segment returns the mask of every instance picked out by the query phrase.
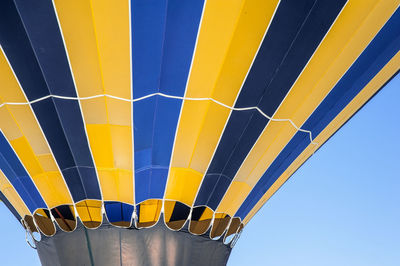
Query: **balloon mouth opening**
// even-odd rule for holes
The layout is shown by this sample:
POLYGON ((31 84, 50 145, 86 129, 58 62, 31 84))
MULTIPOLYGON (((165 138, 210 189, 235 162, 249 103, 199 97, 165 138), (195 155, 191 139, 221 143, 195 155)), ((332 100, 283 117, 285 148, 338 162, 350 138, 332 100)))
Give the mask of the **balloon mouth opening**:
POLYGON ((59 230, 68 233, 75 231, 80 223, 87 229, 96 229, 106 223, 119 228, 128 228, 141 229, 152 228, 162 221, 170 231, 179 231, 184 230, 193 235, 205 236, 212 240, 221 241, 226 245, 231 245, 242 231, 244 225, 239 217, 232 217, 228 214, 215 212, 210 208, 206 206, 200 206, 192 207, 179 201, 155 199, 149 199, 136 205, 115 201, 85 200, 72 204, 60 205, 49 210, 44 208, 35 210, 33 215, 26 215, 21 221, 26 230, 30 232, 35 241, 40 241, 42 235, 48 237, 54 236, 59 230))

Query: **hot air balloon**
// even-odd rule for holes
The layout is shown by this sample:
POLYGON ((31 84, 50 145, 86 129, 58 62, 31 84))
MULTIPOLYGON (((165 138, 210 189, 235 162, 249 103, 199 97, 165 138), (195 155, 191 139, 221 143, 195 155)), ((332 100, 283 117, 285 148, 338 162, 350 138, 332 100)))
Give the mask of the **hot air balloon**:
POLYGON ((314 152, 400 70, 400 0, 269 0, 157 0, 35 0, 1 0, 0 9, 0 198, 30 235, 41 236, 28 243, 37 249, 42 265, 224 265, 243 228, 261 207, 314 152))

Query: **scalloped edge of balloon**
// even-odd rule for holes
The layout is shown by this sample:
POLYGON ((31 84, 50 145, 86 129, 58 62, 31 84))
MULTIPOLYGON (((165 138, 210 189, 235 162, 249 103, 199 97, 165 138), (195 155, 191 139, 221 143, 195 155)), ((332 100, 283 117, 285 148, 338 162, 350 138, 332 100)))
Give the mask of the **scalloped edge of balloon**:
MULTIPOLYGON (((74 207, 74 212, 76 221, 76 225, 71 231, 67 231, 61 228, 51 212, 51 209, 46 209, 50 214, 50 218, 53 225, 56 229, 54 234, 46 235, 36 222, 33 216, 29 215, 33 220, 35 228, 29 229, 22 222, 22 226, 27 230, 32 232, 37 231, 41 236, 50 237, 55 236, 59 230, 66 233, 71 233, 75 231, 78 226, 78 222, 87 229, 95 230, 105 223, 109 224, 114 227, 123 229, 132 228, 140 230, 145 230, 152 227, 161 222, 171 231, 178 232, 187 227, 187 232, 195 236, 205 236, 214 241, 219 241, 232 248, 238 240, 243 230, 244 225, 240 217, 232 217, 228 214, 225 214, 229 217, 229 221, 225 227, 223 233, 212 238, 211 233, 214 227, 215 218, 216 214, 224 214, 226 213, 216 212, 211 209, 213 215, 207 230, 200 234, 194 233, 188 228, 192 221, 192 213, 193 209, 200 206, 189 206, 179 201, 181 203, 190 207, 190 212, 182 227, 177 230, 170 228, 165 220, 164 213, 164 200, 162 200, 162 210, 159 215, 155 224, 148 227, 137 227, 137 205, 141 203, 133 205, 134 209, 132 215, 130 225, 129 227, 121 226, 116 225, 110 222, 105 209, 104 201, 101 201, 101 207, 102 219, 99 226, 92 228, 85 225, 78 214, 76 207, 77 202, 71 205, 74 207), (231 225, 233 219, 238 219, 240 223, 238 227, 233 233, 228 236, 227 234, 231 225)), ((132 205, 128 203, 117 201, 116 202, 132 205)))

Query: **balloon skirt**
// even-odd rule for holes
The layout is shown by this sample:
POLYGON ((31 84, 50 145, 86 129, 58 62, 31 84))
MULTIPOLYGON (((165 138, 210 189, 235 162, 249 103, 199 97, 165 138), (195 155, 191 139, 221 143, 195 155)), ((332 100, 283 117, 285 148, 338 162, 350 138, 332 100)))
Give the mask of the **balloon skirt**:
POLYGON ((106 266, 119 265, 149 265, 154 266, 195 265, 226 265, 231 249, 229 246, 225 245, 220 241, 211 240, 208 236, 196 236, 183 229, 180 231, 172 231, 166 227, 161 218, 157 225, 153 227, 144 229, 127 228, 118 228, 106 223, 95 229, 87 229, 80 223, 75 231, 68 233, 58 230, 54 236, 50 237, 42 236, 41 241, 36 242, 37 249, 42 265, 46 266, 67 265, 102 265, 106 266))

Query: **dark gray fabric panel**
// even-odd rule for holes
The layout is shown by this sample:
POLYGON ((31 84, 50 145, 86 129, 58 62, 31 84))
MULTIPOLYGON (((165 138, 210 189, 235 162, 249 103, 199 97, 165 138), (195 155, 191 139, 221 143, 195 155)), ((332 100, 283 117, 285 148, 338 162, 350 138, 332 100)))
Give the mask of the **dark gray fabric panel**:
POLYGON ((220 241, 211 240, 206 236, 196 236, 189 233, 185 230, 176 232, 168 229, 160 218, 160 222, 155 226, 151 228, 138 230, 133 228, 129 229, 117 228, 105 223, 99 228, 94 230, 86 229, 80 224, 74 232, 70 233, 59 231, 52 237, 48 237, 42 236, 42 240, 36 243, 37 249, 42 265, 46 266, 83 265, 109 266, 114 265, 140 265, 162 266, 166 265, 170 266, 177 265, 226 265, 231 249, 220 241))

